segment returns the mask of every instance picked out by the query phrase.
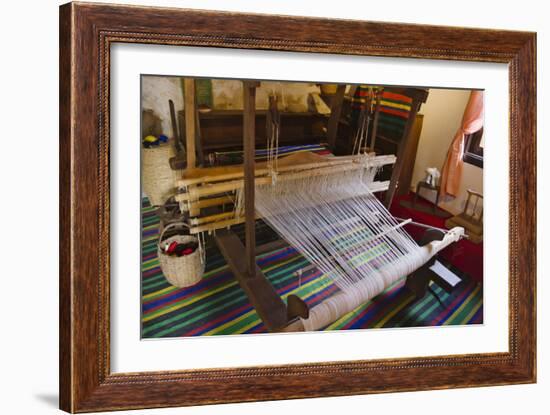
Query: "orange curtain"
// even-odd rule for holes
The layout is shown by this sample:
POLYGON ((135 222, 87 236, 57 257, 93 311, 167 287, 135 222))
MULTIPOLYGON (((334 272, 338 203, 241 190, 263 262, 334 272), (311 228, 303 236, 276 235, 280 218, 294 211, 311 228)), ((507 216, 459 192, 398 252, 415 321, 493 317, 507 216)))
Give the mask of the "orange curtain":
POLYGON ((445 200, 447 196, 456 197, 459 190, 462 177, 464 147, 465 145, 465 135, 473 134, 478 131, 483 127, 484 110, 484 95, 483 91, 472 91, 465 109, 462 121, 461 126, 455 135, 447 154, 445 163, 444 163, 441 176, 440 191, 441 199, 445 200))

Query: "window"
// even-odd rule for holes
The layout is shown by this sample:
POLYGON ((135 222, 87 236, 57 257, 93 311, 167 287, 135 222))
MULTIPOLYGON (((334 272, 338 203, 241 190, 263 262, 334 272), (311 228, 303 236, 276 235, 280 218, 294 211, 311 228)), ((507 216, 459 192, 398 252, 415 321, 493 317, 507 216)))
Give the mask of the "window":
POLYGON ((465 149, 463 157, 463 161, 481 168, 483 168, 483 128, 475 133, 471 134, 465 136, 465 149))

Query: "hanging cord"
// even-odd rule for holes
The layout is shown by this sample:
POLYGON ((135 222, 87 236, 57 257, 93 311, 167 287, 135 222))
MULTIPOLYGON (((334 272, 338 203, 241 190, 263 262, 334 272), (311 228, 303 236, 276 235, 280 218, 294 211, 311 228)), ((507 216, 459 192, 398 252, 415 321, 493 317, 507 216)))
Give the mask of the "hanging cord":
POLYGON ((362 105, 358 119, 357 126, 352 153, 357 155, 361 154, 362 149, 367 147, 368 143, 368 136, 370 121, 373 111, 374 94, 374 90, 372 87, 368 87, 367 90, 366 102, 362 105))
POLYGON ((204 232, 200 232, 197 236, 198 236, 198 240, 200 259, 202 264, 205 264, 206 256, 206 246, 204 232))
POLYGON ((358 155, 361 153, 362 144, 364 140, 368 130, 368 117, 366 111, 366 107, 361 110, 359 118, 357 131, 355 139, 353 151, 352 153, 358 155))
POLYGON ((280 129, 280 112, 278 111, 277 102, 275 102, 273 108, 274 114, 273 118, 274 124, 274 166, 275 174, 277 174, 278 170, 279 143, 280 129))
POLYGON ((278 164, 279 141, 280 129, 280 114, 278 110, 278 101, 276 95, 271 95, 269 98, 269 106, 266 118, 267 154, 267 165, 269 173, 272 179, 272 184, 275 184, 277 180, 278 164))
POLYGON ((235 217, 243 216, 244 212, 244 188, 240 188, 236 190, 236 193, 234 203, 234 207, 235 217))
POLYGON ((384 88, 382 87, 373 87, 373 97, 371 106, 371 110, 373 122, 373 125, 371 129, 370 141, 367 145, 370 151, 374 152, 375 150, 377 131, 378 120, 379 116, 382 97, 383 92, 384 88))

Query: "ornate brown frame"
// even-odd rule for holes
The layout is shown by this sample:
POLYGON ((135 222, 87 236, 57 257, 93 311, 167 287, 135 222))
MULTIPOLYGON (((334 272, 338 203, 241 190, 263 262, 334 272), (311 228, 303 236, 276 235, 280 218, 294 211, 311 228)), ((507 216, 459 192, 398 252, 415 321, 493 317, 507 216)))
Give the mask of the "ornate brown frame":
POLYGON ((535 272, 536 266, 536 33, 280 16, 241 14, 177 9, 70 3, 60 7, 60 408, 70 412, 79 412, 342 395, 536 382, 535 272), (202 46, 361 55, 507 63, 509 67, 510 103, 510 233, 509 352, 481 354, 240 368, 137 373, 110 373, 109 312, 109 68, 110 46, 114 42, 202 46))

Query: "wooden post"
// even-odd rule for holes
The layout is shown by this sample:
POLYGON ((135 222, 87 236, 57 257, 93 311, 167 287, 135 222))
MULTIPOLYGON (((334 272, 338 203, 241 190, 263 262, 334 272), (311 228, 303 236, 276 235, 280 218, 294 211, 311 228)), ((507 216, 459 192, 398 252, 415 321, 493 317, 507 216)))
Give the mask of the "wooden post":
POLYGON ((411 150, 410 136, 417 112, 418 112, 422 103, 426 102, 428 95, 428 90, 419 88, 391 88, 392 93, 393 92, 404 94, 413 98, 409 115, 401 142, 398 149, 397 160, 392 171, 392 176, 390 181, 390 185, 386 194, 384 204, 389 209, 396 191, 401 173, 402 168, 404 161, 404 155, 411 150))
POLYGON ((196 131, 195 138, 196 150, 199 163, 203 167, 205 163, 202 142, 200 123, 200 118, 198 108, 195 108, 195 127, 196 131))
POLYGON ((338 84, 337 90, 335 94, 332 98, 331 105, 331 114, 328 122, 327 131, 327 140, 330 150, 334 151, 336 143, 336 139, 343 102, 346 86, 345 84, 338 84))
POLYGON ((255 176, 255 107, 256 88, 259 86, 259 82, 253 81, 243 81, 243 140, 244 166, 244 196, 245 200, 244 204, 245 216, 245 249, 247 269, 247 274, 249 278, 254 278, 256 274, 255 249, 255 211, 254 198, 255 176))
POLYGON ((181 139, 177 123, 176 113, 174 103, 170 98, 169 103, 170 115, 171 119, 172 129, 172 136, 174 140, 174 144, 176 151, 176 153, 178 153, 182 150, 181 147, 181 139))
POLYGON ((195 80, 192 78, 184 78, 184 90, 185 88, 184 97, 185 127, 186 149, 187 168, 192 168, 196 167, 196 147, 195 143, 196 137, 196 115, 195 80))
POLYGON ((401 174, 402 167, 407 154, 410 150, 410 137, 416 114, 420 107, 421 103, 418 99, 413 99, 410 112, 404 129, 404 133, 400 144, 399 145, 397 156, 397 160, 393 167, 389 188, 385 196, 384 206, 389 210, 398 185, 399 178, 401 174))

